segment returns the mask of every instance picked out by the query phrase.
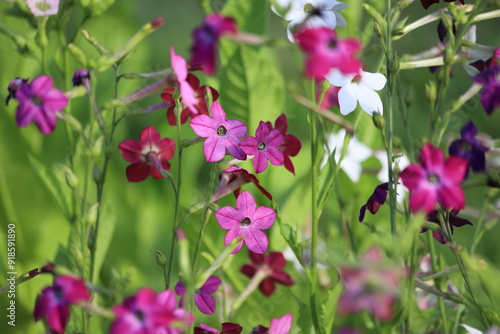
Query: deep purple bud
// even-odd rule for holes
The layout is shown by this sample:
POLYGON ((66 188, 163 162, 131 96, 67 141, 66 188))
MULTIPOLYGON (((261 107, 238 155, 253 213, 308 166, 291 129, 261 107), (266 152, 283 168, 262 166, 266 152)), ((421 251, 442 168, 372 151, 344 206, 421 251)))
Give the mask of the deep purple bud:
POLYGON ((16 78, 12 80, 9 84, 7 89, 9 93, 6 99, 6 104, 7 106, 11 98, 16 98, 16 92, 23 84, 28 82, 28 79, 24 79, 17 77, 16 78))

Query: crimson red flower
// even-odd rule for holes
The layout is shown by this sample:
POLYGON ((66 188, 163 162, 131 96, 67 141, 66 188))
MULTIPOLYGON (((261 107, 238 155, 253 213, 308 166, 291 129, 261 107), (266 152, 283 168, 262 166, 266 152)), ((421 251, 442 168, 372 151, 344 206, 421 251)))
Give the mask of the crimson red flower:
POLYGON ((249 257, 253 264, 246 264, 242 266, 240 271, 245 275, 251 278, 259 271, 263 271, 267 276, 259 285, 259 289, 264 296, 268 297, 274 293, 275 289, 275 284, 281 284, 286 286, 290 286, 294 284, 294 282, 290 276, 290 275, 283 271, 286 265, 286 260, 281 252, 271 252, 266 256, 263 254, 259 254, 249 251, 249 257))
POLYGON ((133 139, 125 140, 119 144, 120 151, 124 159, 132 164, 127 167, 126 171, 127 179, 131 182, 139 182, 145 180, 151 174, 153 178, 158 179, 163 177, 161 171, 168 171, 170 168, 169 160, 173 158, 175 150, 175 141, 168 138, 161 139, 159 132, 152 126, 147 126, 141 133, 139 142, 133 139))
POLYGON ((276 120, 273 129, 271 122, 266 122, 271 132, 274 128, 275 129, 279 130, 283 137, 281 144, 278 148, 283 154, 284 158, 284 165, 286 169, 295 174, 294 166, 290 158, 296 156, 300 152, 301 148, 301 143, 299 139, 295 136, 290 134, 286 134, 288 127, 288 123, 287 118, 285 114, 281 114, 276 120))
MULTIPOLYGON (((181 111, 181 124, 184 124, 190 117, 193 118, 201 114, 208 115, 208 110, 205 98, 205 93, 206 89, 210 90, 214 102, 220 97, 218 91, 211 87, 206 85, 200 86, 200 80, 193 74, 189 73, 186 80, 194 92, 197 103, 194 105, 195 111, 190 110, 187 106, 181 111)), ((163 90, 161 94, 163 101, 170 104, 167 110, 167 120, 170 125, 176 125, 176 116, 174 112, 175 106, 175 101, 173 96, 175 89, 171 87, 163 90)), ((181 98, 181 104, 182 102, 182 96, 181 98)))

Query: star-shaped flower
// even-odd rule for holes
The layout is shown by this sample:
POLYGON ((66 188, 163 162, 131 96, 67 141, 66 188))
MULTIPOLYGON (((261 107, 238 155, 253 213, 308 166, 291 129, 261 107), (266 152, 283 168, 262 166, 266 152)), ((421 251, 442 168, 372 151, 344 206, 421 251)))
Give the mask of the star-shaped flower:
POLYGON ((268 245, 268 239, 266 234, 260 230, 271 228, 276 218, 276 212, 271 208, 263 206, 257 208, 255 200, 248 191, 243 191, 238 197, 236 201, 236 208, 229 206, 223 207, 216 212, 215 216, 220 226, 224 229, 229 230, 225 237, 225 244, 226 246, 235 238, 239 235, 243 235, 245 238, 232 253, 238 253, 244 242, 253 253, 263 254, 267 251, 268 245))
POLYGON ((489 149, 481 143, 476 137, 477 133, 477 129, 472 122, 468 122, 461 131, 461 138, 454 141, 449 148, 449 154, 459 156, 467 160, 469 164, 469 168, 476 172, 486 172, 486 163, 485 154, 489 149))
MULTIPOLYGON (((221 279, 216 276, 211 275, 207 280, 197 291, 195 291, 194 297, 195 303, 198 308, 202 313, 207 314, 211 314, 215 312, 216 308, 216 303, 215 299, 211 294, 215 292, 219 287, 221 283, 221 279)), ((186 292, 185 284, 180 280, 175 287, 176 294, 182 297, 180 302, 180 306, 183 307, 184 300, 184 296, 186 292)))
POLYGON ((277 166, 283 165, 284 161, 284 157, 283 152, 278 149, 282 143, 283 139, 283 136, 279 130, 275 129, 271 130, 265 122, 260 121, 258 128, 257 128, 255 137, 249 136, 242 140, 240 144, 240 147, 246 154, 254 156, 253 161, 254 167, 257 173, 263 172, 268 167, 268 161, 277 166))
POLYGON ((500 71, 500 66, 495 66, 490 68, 479 74, 473 78, 474 82, 481 84, 483 88, 481 92, 480 99, 482 105, 488 115, 491 115, 494 110, 500 105, 500 82, 498 78, 500 71))
POLYGON ((296 156, 300 152, 301 148, 301 143, 299 139, 295 136, 290 134, 286 134, 288 127, 288 123, 287 118, 285 114, 281 114, 276 120, 273 129, 271 122, 266 122, 271 132, 274 129, 279 130, 283 137, 282 142, 278 148, 283 154, 284 158, 284 165, 286 169, 295 174, 294 166, 290 158, 296 156))

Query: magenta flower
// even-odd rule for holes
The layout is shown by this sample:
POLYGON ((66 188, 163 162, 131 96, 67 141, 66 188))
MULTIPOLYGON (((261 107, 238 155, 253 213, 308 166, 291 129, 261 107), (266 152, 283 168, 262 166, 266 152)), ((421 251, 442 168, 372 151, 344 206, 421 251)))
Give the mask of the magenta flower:
POLYGON ((344 290, 339 300, 339 313, 342 315, 357 313, 365 310, 369 311, 372 315, 381 321, 386 321, 392 318, 394 305, 398 298, 398 289, 401 279, 406 276, 406 272, 402 269, 398 268, 381 268, 382 262, 382 256, 381 251, 377 248, 371 248, 363 257, 361 265, 357 267, 345 266, 340 268, 340 272, 343 282, 344 290))
POLYGON ((254 327, 251 333, 254 334, 288 334, 291 328, 293 317, 289 312, 280 318, 272 318, 271 320, 270 327, 268 328, 261 325, 254 327))
POLYGON ((113 306, 113 311, 116 317, 111 326, 109 334, 137 334, 142 333, 175 334, 184 332, 184 328, 193 322, 194 319, 192 315, 183 309, 176 307, 177 302, 174 292, 170 290, 163 291, 157 295, 152 289, 142 288, 133 296, 126 298, 121 305, 113 306))
POLYGON ((265 189, 261 186, 259 181, 255 176, 244 169, 236 166, 231 166, 221 172, 220 177, 220 183, 216 193, 212 196, 212 201, 216 201, 222 197, 230 193, 234 192, 236 198, 240 194, 242 185, 252 182, 266 197, 272 200, 272 195, 265 189))
POLYGON ((467 160, 470 168, 475 172, 486 172, 486 163, 485 154, 489 149, 481 143, 481 141, 476 138, 477 133, 477 129, 472 122, 468 122, 461 130, 461 138, 454 141, 449 148, 449 154, 461 157, 467 160))
POLYGON ((201 323, 199 327, 194 327, 194 334, 209 334, 213 333, 218 334, 239 334, 242 332, 242 328, 240 325, 233 323, 229 323, 225 322, 227 323, 222 323, 222 329, 218 330, 202 324, 201 323))
POLYGON ((212 14, 207 16, 206 16, 202 26, 195 29, 192 34, 194 41, 193 45, 191 49, 192 55, 189 64, 194 67, 201 66, 203 72, 209 76, 215 73, 217 44, 220 37, 226 34, 236 33, 237 31, 236 23, 234 19, 217 14, 212 14))
POLYGON ((481 92, 480 99, 482 105, 488 115, 491 115, 494 110, 500 105, 500 82, 497 77, 500 72, 500 66, 495 66, 490 68, 479 74, 473 78, 474 82, 481 84, 483 88, 481 92))
POLYGON ((247 132, 247 127, 243 122, 236 120, 226 120, 226 115, 219 102, 213 102, 211 109, 212 118, 206 115, 201 115, 197 116, 191 120, 190 124, 193 130, 198 136, 207 138, 204 143, 204 154, 207 161, 212 162, 219 161, 225 157, 226 149, 235 158, 241 160, 246 160, 246 154, 239 146, 240 140, 247 132))
MULTIPOLYGON (((196 305, 201 312, 205 314, 211 314, 215 312, 216 308, 216 303, 215 299, 211 294, 215 292, 219 287, 221 283, 221 279, 217 277, 212 275, 207 280, 195 293, 194 297, 196 305)), ((183 307, 184 297, 186 290, 184 283, 180 280, 175 287, 176 294, 182 297, 180 302, 180 306, 183 307)))
POLYGON ((85 301, 90 301, 91 297, 83 279, 67 275, 61 275, 56 277, 53 286, 44 289, 36 302, 34 312, 34 317, 35 321, 45 318, 50 329, 56 333, 64 333, 65 329, 70 317, 70 305, 85 301))
POLYGON ((268 161, 277 166, 283 165, 284 161, 284 154, 278 149, 282 143, 283 139, 283 136, 280 132, 280 130, 274 129, 271 130, 265 122, 261 121, 256 131, 256 137, 249 136, 242 140, 240 144, 241 149, 247 154, 254 156, 253 161, 254 167, 257 173, 263 172, 268 167, 268 161))
POLYGON ((240 270, 243 274, 251 278, 259 271, 265 272, 266 276, 259 285, 259 289, 264 296, 269 297, 275 292, 275 284, 281 284, 286 286, 290 286, 294 284, 294 282, 290 276, 290 275, 283 271, 286 265, 286 260, 281 252, 270 252, 267 256, 249 251, 249 256, 252 263, 243 265, 240 270))
POLYGON ((313 78, 319 80, 323 80, 324 76, 334 67, 344 74, 352 74, 356 75, 360 74, 361 68, 361 62, 353 55, 360 50, 361 46, 360 42, 352 38, 341 40, 337 38, 336 32, 326 27, 312 28, 303 27, 295 34, 295 38, 301 48, 307 55, 305 69, 305 73, 308 78, 313 78))
POLYGON ((445 159, 442 151, 428 143, 422 147, 420 154, 420 164, 412 164, 406 168, 400 173, 400 177, 404 186, 408 188, 410 192, 409 202, 410 208, 414 213, 420 211, 425 213, 429 213, 434 210, 436 204, 440 204, 444 208, 458 210, 462 209, 465 205, 465 197, 460 185, 466 174, 468 166, 466 159, 455 156, 451 156, 445 159))
POLYGON ((19 127, 25 127, 33 121, 43 134, 49 134, 53 132, 55 128, 57 119, 56 114, 66 107, 69 101, 68 97, 62 92, 53 88, 53 81, 51 77, 44 75, 34 79, 32 83, 25 83, 15 92, 15 98, 20 102, 17 108, 16 119, 19 127))
POLYGON ((199 101, 196 99, 194 91, 190 84, 187 80, 188 76, 187 63, 182 56, 175 54, 175 50, 172 46, 170 47, 171 65, 172 69, 176 76, 181 98, 184 105, 192 112, 196 114, 197 112, 195 106, 199 101))
MULTIPOLYGON (((301 148, 301 143, 299 139, 295 136, 290 134, 286 134, 288 127, 288 123, 287 118, 285 114, 282 114, 276 119, 274 129, 279 130, 283 137, 282 142, 278 148, 283 154, 284 158, 284 165, 286 169, 295 174, 294 166, 290 158, 296 156, 300 152, 301 148)), ((266 122, 271 132, 273 129, 271 122, 266 122)))
POLYGON ((276 212, 271 208, 263 206, 257 208, 255 200, 248 191, 243 191, 238 197, 236 201, 237 208, 227 206, 220 209, 215 213, 216 218, 220 226, 224 229, 229 230, 225 237, 225 244, 226 246, 239 235, 243 235, 245 238, 232 253, 239 252, 244 242, 250 251, 260 254, 264 254, 267 250, 268 246, 268 239, 266 234, 260 230, 271 228, 276 218, 276 212))
MULTIPOLYGON (((459 211, 453 210, 449 213, 449 218, 448 222, 450 226, 450 230, 453 235, 454 230, 453 226, 457 227, 461 227, 465 225, 473 225, 469 220, 457 216, 458 212, 459 211)), ((434 210, 429 214, 427 215, 426 220, 434 223, 441 226, 439 218, 439 212, 434 210)), ((445 236, 439 231, 432 231, 433 236, 436 240, 442 244, 446 244, 447 240, 445 236)), ((422 228, 421 234, 429 230, 426 228, 422 228)))
MULTIPOLYGON (((189 117, 193 118, 201 114, 208 115, 208 110, 205 98, 205 90, 208 89, 211 93, 213 101, 217 100, 220 94, 212 87, 204 85, 200 87, 200 81, 194 74, 188 73, 187 81, 193 90, 196 101, 194 107, 196 111, 194 112, 187 107, 182 110, 180 115, 181 124, 183 124, 187 121, 189 117)), ((167 120, 170 125, 176 125, 176 116, 174 112, 175 106, 175 100, 173 96, 176 88, 167 88, 162 91, 161 96, 164 102, 169 104, 167 111, 167 120)), ((183 101, 181 97, 181 104, 183 101)))
POLYGON ((119 149, 124 159, 132 164, 127 167, 126 172, 127 178, 129 182, 139 182, 144 180, 151 174, 155 179, 159 179, 163 177, 161 171, 166 171, 170 170, 170 165, 169 160, 173 158, 175 150, 175 141, 169 138, 165 138, 161 139, 159 132, 152 126, 148 126, 141 131, 139 142, 133 139, 125 140, 119 144, 119 149))

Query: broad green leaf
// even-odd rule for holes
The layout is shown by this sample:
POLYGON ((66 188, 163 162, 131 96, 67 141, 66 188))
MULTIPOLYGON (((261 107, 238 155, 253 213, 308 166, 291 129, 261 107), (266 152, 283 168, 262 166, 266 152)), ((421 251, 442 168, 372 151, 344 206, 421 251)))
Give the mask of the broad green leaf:
POLYGON ((99 229, 97 237, 97 243, 95 259, 93 281, 96 282, 99 276, 100 270, 106 257, 110 243, 111 243, 116 223, 116 220, 113 215, 109 214, 102 214, 99 225, 99 229))
POLYGON ((299 316, 297 322, 297 326, 302 330, 300 331, 304 334, 310 334, 312 329, 312 324, 311 311, 309 306, 304 303, 299 299, 296 296, 295 299, 299 307, 299 316))
POLYGON ((323 303, 321 321, 324 329, 324 333, 328 334, 332 333, 333 326, 339 297, 341 292, 341 284, 337 283, 334 287, 329 290, 327 299, 323 303))

